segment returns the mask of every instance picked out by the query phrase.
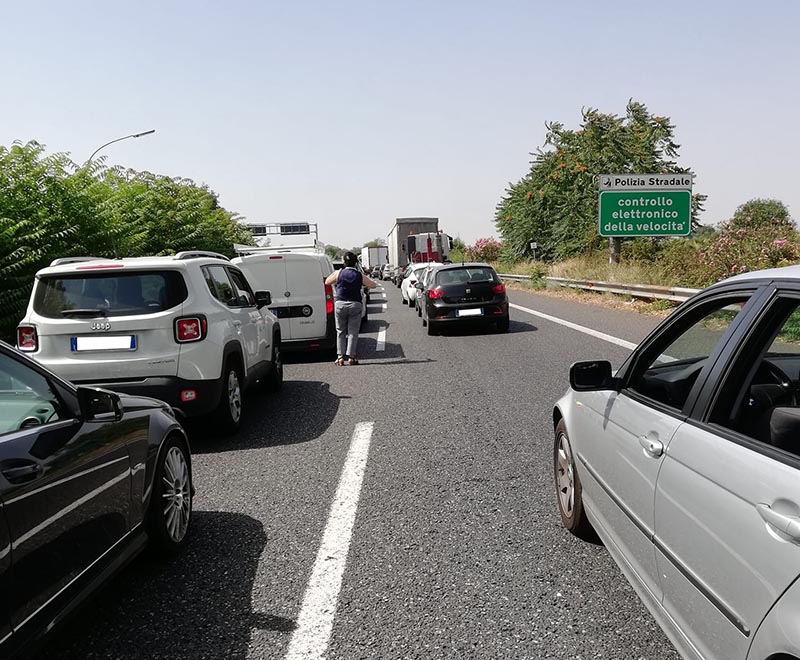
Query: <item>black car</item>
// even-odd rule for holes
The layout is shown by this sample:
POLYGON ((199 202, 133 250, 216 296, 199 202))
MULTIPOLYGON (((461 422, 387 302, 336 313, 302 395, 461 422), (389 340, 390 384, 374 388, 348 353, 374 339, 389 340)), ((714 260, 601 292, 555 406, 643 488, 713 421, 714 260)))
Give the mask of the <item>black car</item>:
POLYGON ((59 622, 83 600, 146 546, 148 540, 166 553, 176 552, 186 542, 192 508, 191 457, 186 435, 168 405, 153 399, 122 395, 96 388, 74 387, 8 345, 0 341, 0 594, 0 657, 8 658, 22 652, 59 622))
POLYGON ((429 335, 433 335, 443 325, 470 323, 495 324, 499 331, 507 332, 509 328, 509 307, 505 287, 495 270, 487 263, 467 263, 438 266, 425 278, 424 284, 417 283, 417 287, 421 289, 418 296, 418 302, 423 322, 423 326, 427 326, 429 335))

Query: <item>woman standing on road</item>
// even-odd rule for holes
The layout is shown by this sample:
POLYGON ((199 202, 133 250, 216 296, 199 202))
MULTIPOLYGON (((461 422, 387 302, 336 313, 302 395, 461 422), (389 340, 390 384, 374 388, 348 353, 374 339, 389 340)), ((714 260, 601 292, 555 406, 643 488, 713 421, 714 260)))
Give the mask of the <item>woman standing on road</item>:
POLYGON ((362 287, 366 286, 371 289, 377 286, 375 282, 361 272, 357 265, 357 256, 352 252, 347 252, 344 256, 345 268, 335 271, 325 279, 325 284, 334 285, 335 295, 335 319, 337 334, 337 343, 338 355, 336 364, 341 366, 345 364, 354 365, 358 364, 356 357, 356 351, 362 314, 362 287))

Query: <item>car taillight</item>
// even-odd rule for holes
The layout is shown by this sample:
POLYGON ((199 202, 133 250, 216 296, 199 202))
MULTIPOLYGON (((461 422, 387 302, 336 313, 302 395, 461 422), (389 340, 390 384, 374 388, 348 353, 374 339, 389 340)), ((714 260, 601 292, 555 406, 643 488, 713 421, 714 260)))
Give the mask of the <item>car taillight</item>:
POLYGON ((329 284, 325 284, 326 313, 327 314, 332 314, 334 311, 334 300, 333 287, 329 284))
POLYGON ((17 329, 17 348, 22 351, 35 352, 38 348, 38 335, 35 327, 31 326, 19 326, 17 329))
POLYGON ((494 285, 492 290, 494 294, 501 295, 499 294, 504 294, 506 291, 505 287, 503 283, 498 283, 500 284, 494 285))
POLYGON ((205 316, 201 315, 181 317, 175 320, 174 328, 175 340, 179 343, 188 343, 200 341, 206 337, 207 333, 207 321, 205 316))
POLYGON ((444 297, 444 292, 438 288, 433 289, 428 289, 428 295, 429 299, 440 299, 444 297))

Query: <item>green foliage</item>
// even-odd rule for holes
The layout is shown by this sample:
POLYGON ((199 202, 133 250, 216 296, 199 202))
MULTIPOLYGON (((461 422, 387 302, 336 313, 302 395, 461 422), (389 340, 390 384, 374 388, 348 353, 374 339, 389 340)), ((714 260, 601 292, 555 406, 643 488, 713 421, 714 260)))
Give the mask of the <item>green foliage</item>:
MULTIPOLYGON (((518 261, 532 254, 530 242, 537 241, 537 257, 548 260, 563 259, 600 247, 601 241, 597 232, 598 176, 603 173, 652 173, 685 172, 689 170, 677 166, 679 145, 674 142, 674 128, 668 117, 653 116, 643 104, 630 100, 624 117, 602 113, 594 109, 583 110, 581 126, 575 130, 566 129, 560 122, 548 123, 544 147, 536 152, 529 171, 519 182, 509 185, 496 210, 495 222, 510 255, 518 261)), ((693 195, 693 222, 697 222, 705 196, 693 195)))
POLYGON ((341 259, 347 250, 343 248, 333 245, 326 245, 324 249, 326 255, 332 260, 337 259, 341 259))
POLYGON ((252 243, 252 236, 247 228, 237 222, 238 216, 221 207, 214 192, 187 179, 175 179, 146 172, 103 167, 102 160, 80 167, 65 154, 46 154, 43 146, 35 142, 24 144, 16 142, 10 148, 0 147, 0 336, 10 340, 17 323, 23 315, 36 271, 59 257, 86 255, 105 257, 125 257, 168 254, 187 249, 203 249, 233 255, 233 243, 252 243))
POLYGON ((364 244, 363 247, 380 247, 386 245, 385 239, 378 237, 364 244))

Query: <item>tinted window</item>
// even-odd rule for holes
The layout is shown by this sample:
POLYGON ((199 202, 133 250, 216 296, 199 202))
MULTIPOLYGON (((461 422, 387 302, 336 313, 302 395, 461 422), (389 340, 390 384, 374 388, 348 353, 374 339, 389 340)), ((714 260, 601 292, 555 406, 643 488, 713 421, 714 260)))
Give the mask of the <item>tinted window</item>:
POLYGON ((463 268, 449 268, 440 271, 437 278, 437 284, 443 285, 456 284, 463 284, 499 282, 495 271, 489 267, 465 267, 463 268))
POLYGON ((176 271, 152 271, 113 273, 107 272, 97 273, 42 277, 36 289, 33 308, 38 314, 50 318, 62 318, 77 310, 96 311, 107 316, 116 316, 153 313, 175 307, 187 298, 187 290, 182 275, 176 271))
POLYGON ((0 435, 14 431, 27 426, 34 426, 61 419, 59 403, 48 382, 44 377, 32 369, 4 354, 0 354, 0 435))
POLYGON ((255 304, 255 298, 249 285, 243 275, 238 271, 229 268, 229 274, 236 290, 236 297, 243 305, 250 306, 255 304))
POLYGON ((631 379, 628 384, 628 388, 666 405, 679 409, 683 407, 694 383, 707 362, 707 358, 714 352, 720 341, 746 302, 748 296, 728 297, 702 304, 682 317, 664 334, 644 349, 631 379))
POLYGON ((221 266, 208 266, 203 268, 204 277, 207 285, 213 297, 228 306, 235 298, 234 290, 225 268, 221 266))

